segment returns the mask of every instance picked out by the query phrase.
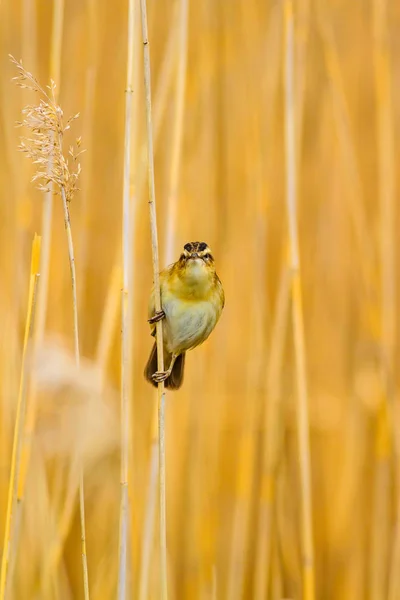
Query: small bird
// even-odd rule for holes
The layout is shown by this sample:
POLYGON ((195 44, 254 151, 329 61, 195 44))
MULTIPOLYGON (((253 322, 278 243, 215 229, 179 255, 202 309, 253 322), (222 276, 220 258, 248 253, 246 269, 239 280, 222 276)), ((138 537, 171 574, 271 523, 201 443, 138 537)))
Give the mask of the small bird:
POLYGON ((157 371, 157 346, 155 341, 145 369, 145 378, 156 387, 160 381, 165 381, 165 387, 174 390, 181 388, 184 373, 185 353, 204 342, 215 327, 221 315, 225 301, 224 293, 221 282, 216 272, 214 260, 210 249, 205 242, 190 242, 185 245, 179 260, 160 272, 161 311, 156 314, 153 288, 149 303, 149 321, 151 328, 151 335, 156 337, 156 322, 163 319, 164 372, 157 371))

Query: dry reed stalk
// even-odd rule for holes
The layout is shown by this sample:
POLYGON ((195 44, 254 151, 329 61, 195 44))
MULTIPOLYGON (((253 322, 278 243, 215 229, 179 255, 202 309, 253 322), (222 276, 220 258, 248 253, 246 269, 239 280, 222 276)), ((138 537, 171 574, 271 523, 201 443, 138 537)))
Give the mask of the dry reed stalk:
MULTIPOLYGON (((148 34, 146 0, 140 0, 141 12, 142 36, 144 55, 144 72, 146 107, 146 117, 148 152, 149 207, 152 247, 155 312, 161 311, 161 303, 159 273, 158 243, 155 196, 154 161, 152 131, 151 90, 150 53, 148 34)), ((159 483, 160 505, 160 564, 161 596, 162 600, 167 600, 168 595, 167 584, 167 561, 166 528, 165 483, 165 400, 164 381, 158 384, 158 414, 159 436, 159 483)), ((163 346, 163 325, 161 320, 156 323, 157 355, 158 371, 164 371, 163 346)))
MULTIPOLYGON (((132 411, 131 410, 131 427, 133 432, 134 423, 137 419, 132 417, 135 404, 134 388, 136 380, 135 373, 135 349, 137 323, 135 319, 138 313, 137 307, 137 262, 136 258, 137 238, 139 227, 139 208, 141 204, 136 188, 136 184, 138 171, 137 164, 138 163, 141 113, 139 109, 142 89, 140 82, 141 68, 140 37, 140 21, 138 17, 139 5, 135 0, 135 15, 134 19, 135 25, 135 30, 134 34, 135 44, 133 62, 133 86, 134 92, 132 102, 132 122, 133 140, 131 151, 130 195, 131 200, 130 215, 130 232, 131 238, 130 251, 129 286, 130 284, 128 312, 128 327, 130 332, 128 354, 128 369, 132 411)), ((130 529, 130 542, 129 540, 131 570, 132 574, 138 572, 137 533, 138 527, 135 513, 129 521, 130 529)), ((128 480, 134 482, 140 459, 135 453, 134 443, 129 443, 128 480)), ((128 503, 132 506, 136 506, 138 497, 134 497, 135 491, 134 483, 128 490, 128 503)), ((142 173, 147 172, 143 164, 142 173)), ((132 594, 136 586, 131 585, 132 594)), ((138 584, 138 578, 134 583, 138 584)))
POLYGON ((298 18, 296 30, 296 70, 297 76, 295 85, 296 89, 295 94, 297 104, 296 153, 299 164, 301 159, 301 146, 303 137, 304 113, 304 102, 306 86, 306 74, 307 56, 310 25, 310 0, 301 0, 298 5, 298 18))
POLYGON ((123 196, 122 203, 122 262, 123 280, 121 312, 121 480, 119 550, 118 595, 119 600, 124 600, 126 596, 127 570, 127 551, 129 508, 128 483, 129 453, 131 410, 130 412, 129 357, 130 352, 128 304, 131 300, 130 295, 131 290, 130 281, 130 256, 132 239, 130 227, 131 222, 130 215, 131 148, 132 130, 133 60, 135 24, 134 15, 134 0, 129 0, 128 11, 127 62, 125 100, 125 126, 123 196))
MULTIPOLYGON (((76 274, 74 250, 68 203, 71 200, 67 196, 65 185, 61 187, 61 195, 63 206, 65 227, 67 236, 72 291, 73 311, 74 348, 75 360, 77 366, 79 367, 80 361, 79 336, 78 317, 76 274)), ((84 483, 83 468, 81 467, 79 482, 79 501, 80 515, 81 537, 81 547, 83 576, 84 592, 85 600, 89 600, 89 585, 87 561, 86 546, 85 504, 84 497, 84 483)), ((60 145, 61 150, 61 141, 62 139, 59 133, 60 145)))
POLYGON ((188 44, 188 0, 180 0, 179 5, 179 18, 177 44, 176 50, 178 57, 177 79, 176 81, 174 115, 174 124, 172 140, 172 146, 171 161, 169 179, 167 224, 166 233, 165 263, 169 264, 173 261, 174 255, 174 243, 176 232, 176 224, 178 221, 178 197, 179 175, 181 166, 183 131, 185 109, 185 98, 188 44))
POLYGON ((117 329, 118 320, 118 316, 121 306, 121 291, 122 271, 118 264, 113 266, 108 287, 98 339, 96 351, 96 361, 100 370, 105 376, 107 365, 111 352, 113 336, 117 329))
MULTIPOLYGON (((44 193, 43 201, 41 235, 42 239, 41 248, 41 262, 40 266, 41 282, 37 303, 37 325, 35 329, 35 347, 40 345, 43 339, 46 323, 50 261, 51 238, 53 205, 53 195, 51 189, 44 193)), ((32 436, 35 428, 37 407, 35 381, 32 382, 27 401, 27 410, 21 455, 21 467, 18 485, 18 501, 16 515, 16 534, 18 538, 24 500, 26 480, 30 462, 32 436)), ((64 12, 64 0, 57 0, 54 4, 52 23, 50 53, 50 79, 60 82, 61 77, 61 56, 63 36, 64 12)), ((32 36, 32 9, 27 2, 23 12, 25 29, 26 33, 23 37, 24 41, 27 35, 32 36)), ((58 100, 59 90, 54 89, 55 99, 58 100)), ((33 72, 36 71, 36 60, 33 60, 33 72)), ((22 53, 27 56, 27 52, 22 53)), ((53 184, 49 183, 51 188, 53 184)))
POLYGON ((293 31, 293 6, 291 0, 286 0, 284 5, 285 33, 285 107, 284 111, 285 125, 285 141, 286 181, 287 187, 286 194, 290 255, 290 266, 292 273, 291 289, 292 303, 293 334, 297 387, 297 408, 298 444, 301 490, 302 567, 303 585, 303 600, 314 600, 315 596, 314 554, 313 541, 311 476, 309 431, 308 400, 303 316, 297 214, 296 154, 294 82, 293 31))
POLYGON ((28 303, 22 357, 20 381, 16 412, 9 484, 6 521, 5 526, 0 581, 0 599, 4 600, 6 592, 8 563, 10 554, 12 538, 11 539, 13 515, 15 509, 17 485, 20 466, 20 453, 25 415, 26 401, 26 393, 28 376, 26 360, 33 333, 36 303, 36 299, 39 275, 40 251, 40 246, 41 238, 35 234, 32 246, 28 303))
POLYGON ((389 377, 393 376, 393 362, 396 343, 396 251, 396 208, 395 204, 396 190, 394 164, 395 157, 394 142, 394 121, 389 50, 388 46, 387 21, 387 4, 381 0, 373 0, 374 59, 375 89, 377 109, 377 146, 378 168, 378 191, 380 203, 380 223, 381 231, 380 240, 381 244, 380 248, 382 319, 382 340, 384 356, 384 367, 389 368, 389 377))
MULTIPOLYGON (((174 63, 174 50, 175 30, 173 29, 168 39, 167 46, 164 53, 164 58, 159 79, 159 83, 155 94, 153 131, 154 147, 156 148, 167 105, 168 98, 172 84, 172 75, 174 63)), ((135 175, 135 181, 133 193, 135 197, 140 197, 142 188, 145 182, 147 157, 147 146, 145 141, 140 147, 137 160, 138 164, 137 171, 135 175)), ((105 337, 102 342, 105 346, 109 347, 115 330, 111 327, 108 328, 103 321, 100 330, 105 337)), ((114 275, 111 274, 108 291, 108 295, 110 298, 112 294, 111 290, 113 286, 114 275)), ((116 254, 115 265, 119 265, 121 252, 119 245, 116 254)), ((134 221, 136 214, 133 210, 131 216, 134 221)), ((133 223, 131 227, 133 233, 135 228, 133 223)), ((103 319, 106 318, 106 313, 103 313, 103 319)), ((136 164, 132 158, 132 164, 136 164)), ((133 260, 131 267, 134 268, 133 260)), ((136 111, 132 110, 135 116, 136 111)), ((133 272, 131 276, 133 282, 133 272)), ((137 97, 136 93, 133 98, 137 97)))
POLYGON ((234 600, 238 600, 243 597, 244 589, 244 582, 249 524, 250 494, 253 486, 254 472, 254 432, 251 431, 250 425, 253 420, 255 412, 253 408, 250 415, 249 423, 244 424, 244 431, 240 433, 240 438, 238 446, 238 471, 235 509, 232 539, 230 555, 230 561, 228 591, 227 598, 234 600))
MULTIPOLYGON (((382 352, 382 372, 385 379, 385 389, 389 392, 394 373, 394 363, 397 338, 396 333, 397 324, 396 319, 396 238, 395 230, 397 213, 395 204, 396 198, 396 180, 394 168, 395 153, 394 148, 394 119, 391 78, 390 57, 387 27, 387 8, 385 3, 380 0, 373 0, 373 51, 377 121, 378 192, 380 204, 380 231, 381 312, 382 318, 381 328, 382 352)), ((386 443, 380 444, 381 450, 377 457, 379 461, 377 465, 378 472, 383 480, 379 488, 379 503, 384 511, 384 521, 375 522, 380 531, 375 545, 376 552, 372 566, 381 596, 377 593, 376 598, 389 596, 389 600, 393 600, 398 597, 400 590, 400 579, 398 574, 400 562, 400 498, 399 487, 400 475, 399 470, 400 448, 396 446, 396 436, 394 435, 397 476, 396 526, 393 541, 393 550, 388 571, 387 567, 390 539, 389 488, 391 464, 391 446, 390 433, 395 427, 395 419, 391 397, 382 399, 386 406, 382 408, 387 419, 379 418, 378 425, 386 443), (385 587, 388 575, 388 591, 385 587)))
MULTIPOLYGON (((247 130, 252 143, 243 147, 244 167, 251 181, 254 210, 252 217, 254 231, 250 248, 249 262, 257 266, 257 272, 250 274, 250 285, 249 310, 253 320, 249 325, 254 334, 247 353, 246 384, 244 395, 244 402, 247 408, 243 416, 241 430, 238 436, 238 474, 231 543, 228 590, 228 597, 232 600, 238 600, 250 592, 246 588, 249 579, 248 575, 255 556, 251 536, 257 523, 260 461, 259 449, 261 444, 261 437, 259 432, 260 418, 264 410, 264 376, 266 349, 269 332, 270 311, 267 279, 268 233, 267 229, 268 219, 269 190, 265 190, 265 161, 261 134, 264 124, 270 117, 269 111, 253 109, 249 115, 251 121, 247 130)), ((243 38, 243 54, 247 54, 252 46, 252 9, 247 3, 243 1, 243 16, 237 24, 243 38)), ((279 80, 277 68, 269 77, 270 93, 274 99, 279 80)), ((248 70, 244 77, 244 98, 254 82, 254 76, 248 70)), ((272 43, 271 27, 266 42, 272 43)))
POLYGON ((346 99, 345 90, 338 57, 332 33, 325 18, 319 15, 319 24, 324 44, 323 45, 324 54, 331 90, 335 121, 349 181, 353 192, 349 195, 350 215, 354 231, 359 258, 361 281, 368 304, 372 302, 374 292, 376 259, 375 250, 368 227, 367 215, 363 205, 363 192, 359 165, 352 131, 350 114, 346 99))
MULTIPOLYGON (((79 482, 80 476, 79 463, 79 459, 76 455, 69 469, 68 477, 65 492, 62 488, 63 473, 61 471, 58 480, 59 486, 59 493, 53 495, 62 497, 63 503, 62 510, 57 527, 57 535, 52 541, 47 550, 45 559, 46 559, 41 580, 41 590, 43 597, 47 597, 49 590, 53 584, 54 577, 61 560, 64 546, 72 525, 76 500, 79 492, 79 482)), ((61 503, 53 500, 53 505, 57 506, 61 503)))
MULTIPOLYGON (((177 44, 175 49, 171 44, 171 56, 174 49, 178 58, 178 63, 175 96, 175 108, 172 147, 172 154, 169 179, 168 208, 166 234, 165 260, 166 264, 173 262, 175 233, 178 207, 178 184, 181 159, 185 93, 187 61, 188 0, 180 0, 178 14, 173 16, 173 24, 169 41, 177 44), (175 28, 179 29, 177 37, 175 28)), ((141 573, 140 577, 139 598, 145 600, 148 592, 152 545, 155 511, 155 499, 157 480, 156 476, 158 459, 157 448, 158 443, 157 428, 153 427, 151 444, 148 498, 142 544, 141 573)), ((167 85, 163 85, 160 90, 167 89, 167 85)), ((174 12, 176 11, 177 3, 174 12)))
MULTIPOLYGON (((14 568, 18 551, 25 483, 30 459, 31 440, 35 422, 36 408, 34 382, 31 376, 30 386, 27 392, 26 407, 26 415, 21 448, 21 464, 19 472, 19 479, 17 485, 17 498, 15 510, 14 527, 13 535, 14 539, 13 551, 10 561, 9 575, 11 582, 13 578, 14 568)), ((22 53, 25 57, 30 55, 34 73, 36 71, 37 59, 37 16, 35 3, 31 0, 24 0, 22 12, 22 53)), ((41 276, 41 284, 38 296, 36 312, 38 314, 42 287, 43 285, 43 279, 41 276)), ((34 348, 36 345, 39 328, 36 325, 34 333, 34 348)), ((14 257, 15 264, 20 264, 23 258, 17 254, 14 257)), ((41 248, 43 253, 44 242, 42 235, 41 248)), ((21 245, 19 243, 17 251, 21 251, 21 245)), ((33 355, 36 353, 33 348, 33 355)))
POLYGON ((78 277, 81 282, 80 289, 80 294, 78 300, 80 306, 81 304, 81 298, 86 294, 85 285, 85 275, 87 267, 89 214, 90 202, 89 204, 90 193, 93 188, 92 177, 92 164, 89 156, 93 158, 94 145, 93 144, 95 128, 94 126, 95 114, 95 98, 98 75, 98 32, 99 26, 95 0, 86 0, 87 11, 86 13, 88 37, 88 63, 86 69, 83 120, 83 135, 86 147, 89 151, 84 177, 83 190, 81 198, 81 229, 78 241, 80 273, 78 269, 78 277))
MULTIPOLYGON (((123 275, 117 275, 121 272, 120 261, 120 247, 118 247, 117 255, 113 269, 109 281, 107 294, 106 307, 103 313, 97 349, 97 358, 101 365, 105 366, 104 361, 108 352, 111 348, 113 336, 116 330, 115 310, 116 311, 114 294, 116 277, 120 277, 118 281, 121 281, 123 275)), ((167 104, 168 98, 172 83, 172 75, 174 60, 174 43, 175 32, 172 31, 167 43, 167 47, 164 54, 164 58, 154 103, 154 125, 153 129, 154 145, 156 147, 167 104)), ((141 196, 141 190, 145 182, 147 155, 147 149, 145 141, 140 148, 138 161, 139 165, 137 168, 136 179, 134 186, 134 193, 135 198, 141 196)), ((136 216, 135 211, 131 211, 131 216, 134 221, 136 216)), ((118 309, 120 305, 120 285, 119 287, 118 309)), ((131 226, 132 233, 135 229, 134 222, 131 226)), ((135 163, 132 152, 132 165, 136 164, 135 163)), ((134 277, 134 273, 131 274, 132 283, 134 277)), ((131 111, 136 114, 135 108, 131 111)), ((133 260, 131 266, 134 270, 133 260)), ((136 93, 133 98, 137 97, 136 93)))
MULTIPOLYGON (((62 553, 68 534, 71 530, 71 526, 74 515, 75 505, 79 488, 79 466, 77 460, 75 459, 69 469, 68 477, 65 494, 63 496, 63 504, 61 516, 57 525, 57 536, 54 537, 47 550, 41 580, 41 592, 44 598, 48 595, 54 580, 57 569, 62 558, 62 553)), ((59 495, 62 495, 62 474, 60 470, 59 482, 60 486, 59 495)), ((60 503, 53 500, 53 504, 56 505, 60 503)))
MULTIPOLYGON (((150 572, 152 546, 151 542, 154 529, 155 507, 155 499, 157 491, 157 478, 154 474, 158 468, 158 433, 153 429, 151 439, 148 494, 146 504, 146 514, 144 522, 144 529, 142 539, 142 547, 139 590, 140 598, 147 598, 146 594, 149 584, 148 580, 150 572)), ((178 3, 174 2, 172 24, 162 65, 154 103, 154 123, 153 130, 154 146, 156 147, 167 104, 168 96, 172 86, 172 78, 175 59, 176 27, 176 14, 178 3)), ((140 148, 139 159, 140 167, 138 171, 136 189, 139 196, 144 180, 144 167, 146 160, 147 148, 145 144, 140 148)), ((157 406, 152 420, 157 420, 157 406)))
POLYGON ((369 586, 371 597, 375 600, 382 600, 387 598, 387 590, 389 554, 390 500, 389 493, 391 481, 391 466, 390 462, 391 452, 391 445, 388 408, 386 403, 386 399, 382 399, 376 426, 376 436, 374 452, 375 466, 373 489, 373 500, 371 520, 371 552, 369 586))
POLYGON ((271 566, 273 510, 275 503, 276 473, 280 445, 281 411, 280 395, 281 373, 289 309, 290 293, 290 274, 285 266, 282 272, 279 286, 274 323, 271 337, 270 354, 267 372, 266 391, 267 407, 264 414, 264 423, 265 439, 262 463, 262 476, 257 543, 255 584, 255 599, 260 600, 266 598, 271 566))
MULTIPOLYGON (((53 205, 52 183, 51 188, 44 193, 44 198, 42 214, 42 224, 41 228, 42 238, 41 287, 38 299, 37 336, 38 342, 42 340, 45 328, 47 309, 51 240, 53 205)), ((54 5, 52 19, 51 46, 50 53, 50 79, 59 83, 61 79, 61 57, 63 36, 64 14, 64 0, 55 0, 54 5)), ((56 101, 58 101, 58 92, 55 88, 54 92, 56 101)))
POLYGON ((152 422, 152 436, 150 456, 150 468, 149 487, 147 495, 146 510, 141 549, 141 561, 138 600, 147 600, 149 596, 149 582, 151 559, 153 544, 154 528, 156 508, 156 495, 155 491, 157 486, 158 450, 157 413, 154 411, 152 422))
MULTIPOLYGON (((44 194, 42 218, 41 266, 40 264, 41 282, 37 303, 37 326, 35 330, 35 348, 42 342, 44 334, 47 309, 48 286, 50 258, 53 192, 49 191, 44 194)), ((21 466, 17 492, 18 498, 15 521, 16 525, 16 539, 18 544, 20 524, 24 499, 26 479, 29 467, 31 451, 31 443, 36 421, 36 390, 34 381, 32 381, 27 400, 27 408, 21 455, 21 466)), ((50 77, 55 81, 60 81, 61 59, 63 32, 64 0, 55 2, 53 14, 50 61, 50 77)), ((31 55, 32 51, 28 53, 28 48, 33 46, 33 39, 35 28, 31 26, 34 15, 34 8, 30 0, 25 0, 23 13, 24 17, 24 32, 23 39, 26 45, 23 55, 31 55), (26 42, 27 38, 31 40, 29 44, 26 42)), ((36 50, 33 61, 33 72, 36 72, 36 50)), ((59 93, 55 89, 56 99, 59 93)))
MULTIPOLYGON (((105 369, 107 356, 111 350, 113 336, 116 330, 117 315, 120 305, 120 284, 116 282, 116 278, 121 281, 119 266, 114 266, 108 287, 106 306, 102 319, 97 350, 97 359, 101 368, 105 369), (116 285, 118 285, 118 301, 115 294, 116 285)), ((154 146, 156 147, 164 117, 171 88, 174 60, 175 41, 176 37, 175 24, 176 19, 174 15, 173 23, 166 47, 156 92, 154 106, 154 123, 153 130, 154 146)), ((149 571, 151 561, 147 554, 152 549, 147 540, 152 538, 155 510, 155 497, 157 485, 157 477, 152 474, 157 473, 158 465, 158 436, 154 435, 151 442, 150 479, 145 525, 140 573, 139 590, 147 590, 149 571)), ((138 154, 138 166, 136 167, 135 182, 133 186, 133 194, 134 200, 141 197, 141 191, 145 180, 147 156, 146 141, 140 147, 138 154)), ((136 209, 136 202, 130 215, 132 219, 131 230, 133 236, 135 231, 136 209)), ((130 275, 133 287, 135 266, 132 260, 130 275)), ((136 165, 133 150, 131 164, 136 165)), ((131 297, 130 305, 134 307, 134 298, 131 297)), ((173 12, 176 13, 177 4, 175 1, 173 12)), ((133 105, 132 113, 136 115, 137 113, 133 105)), ((135 93, 133 104, 139 95, 135 93)), ((133 330, 134 323, 132 322, 129 327, 133 330)), ((133 347, 129 351, 133 357, 133 347)), ((133 372, 130 366, 127 372, 133 372)), ((118 257, 116 264, 120 265, 118 257)), ((133 528, 133 519, 130 520, 133 528)))
MULTIPOLYGON (((79 115, 74 115, 64 126, 63 119, 63 112, 56 99, 56 86, 53 80, 48 88, 49 94, 27 70, 12 57, 10 57, 17 70, 16 82, 19 87, 35 92, 41 99, 39 105, 30 105, 23 109, 24 120, 18 124, 28 129, 31 133, 31 137, 26 138, 22 137, 19 149, 23 152, 39 166, 32 180, 40 182, 38 188, 48 194, 53 188, 61 195, 67 240, 72 292, 73 317, 74 351, 76 365, 79 367, 80 359, 76 275, 75 260, 69 209, 69 203, 77 190, 77 184, 81 169, 78 159, 81 153, 81 139, 77 138, 74 146, 70 147, 69 154, 72 158, 72 169, 63 155, 63 139, 65 132, 69 129, 71 124, 79 115)), ((89 599, 89 591, 86 547, 83 476, 81 471, 79 490, 81 534, 81 549, 85 600, 89 599)))

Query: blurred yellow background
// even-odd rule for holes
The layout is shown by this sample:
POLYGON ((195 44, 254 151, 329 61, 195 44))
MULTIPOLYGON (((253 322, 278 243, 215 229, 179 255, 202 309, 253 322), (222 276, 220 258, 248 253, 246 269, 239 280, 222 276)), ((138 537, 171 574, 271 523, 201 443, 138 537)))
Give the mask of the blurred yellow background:
MULTIPOLYGON (((161 267, 177 259, 185 242, 199 240, 211 245, 227 299, 222 318, 208 341, 187 356, 184 386, 166 398, 167 530, 169 597, 176 600, 311 599, 303 593, 301 490, 298 437, 298 391, 292 313, 286 201, 284 6, 272 0, 148 0, 157 212, 161 267)), ((65 117, 80 112, 65 146, 82 135, 81 190, 69 205, 76 260, 82 366, 79 372, 74 365, 71 286, 62 205, 58 195, 53 200, 47 309, 39 297, 36 324, 44 334, 31 372, 28 399, 35 398, 33 435, 26 484, 18 509, 8 575, 8 599, 83 599, 78 495, 80 451, 84 454, 87 545, 91 598, 105 600, 117 594, 120 444, 120 317, 122 204, 128 3, 120 0, 0 0, 0 532, 4 529, 28 293, 31 245, 34 233, 42 234, 43 196, 30 181, 35 169, 17 148, 22 107, 38 99, 10 81, 17 74, 7 54, 11 54, 44 85, 54 78, 65 117)), ((294 93, 299 244, 309 414, 316 597, 322 600, 400 599, 399 459, 398 334, 398 136, 400 124, 400 5, 394 1, 294 0, 294 93)), ((152 270, 147 179, 146 124, 139 6, 135 26, 131 174, 132 269, 131 324, 132 350, 128 598, 159 598, 156 395, 142 375, 152 344, 146 320, 152 270)))

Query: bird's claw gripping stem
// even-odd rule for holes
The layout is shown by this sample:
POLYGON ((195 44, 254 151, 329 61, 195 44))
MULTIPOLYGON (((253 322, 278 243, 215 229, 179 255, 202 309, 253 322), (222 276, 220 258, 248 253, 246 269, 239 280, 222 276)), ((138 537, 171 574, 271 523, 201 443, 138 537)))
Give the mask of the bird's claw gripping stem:
POLYGON ((160 383, 164 381, 169 377, 170 373, 169 371, 163 371, 165 372, 159 371, 155 372, 152 377, 153 379, 156 383, 160 383))
POLYGON ((158 311, 154 312, 156 313, 147 321, 151 324, 153 324, 161 320, 165 317, 165 312, 162 310, 158 311))

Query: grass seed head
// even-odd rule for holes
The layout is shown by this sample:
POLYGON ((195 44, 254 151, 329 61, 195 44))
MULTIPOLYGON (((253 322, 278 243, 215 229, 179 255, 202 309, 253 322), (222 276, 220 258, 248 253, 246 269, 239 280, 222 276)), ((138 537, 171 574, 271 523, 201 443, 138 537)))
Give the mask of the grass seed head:
POLYGON ((37 182, 38 189, 45 192, 50 192, 52 183, 54 187, 54 192, 60 194, 63 188, 66 198, 69 203, 79 189, 77 184, 81 170, 81 166, 78 160, 79 156, 85 151, 81 149, 81 137, 76 138, 74 145, 70 146, 69 151, 70 160, 63 155, 63 136, 71 127, 72 122, 79 117, 79 113, 71 116, 64 125, 63 112, 56 100, 56 84, 52 79, 47 90, 41 86, 34 76, 23 67, 22 61, 18 62, 15 58, 10 55, 10 59, 17 70, 17 75, 13 79, 19 87, 30 90, 41 96, 39 103, 28 105, 22 110, 23 119, 17 122, 17 126, 25 128, 30 132, 28 136, 21 136, 19 150, 25 153, 38 168, 31 181, 37 182))

